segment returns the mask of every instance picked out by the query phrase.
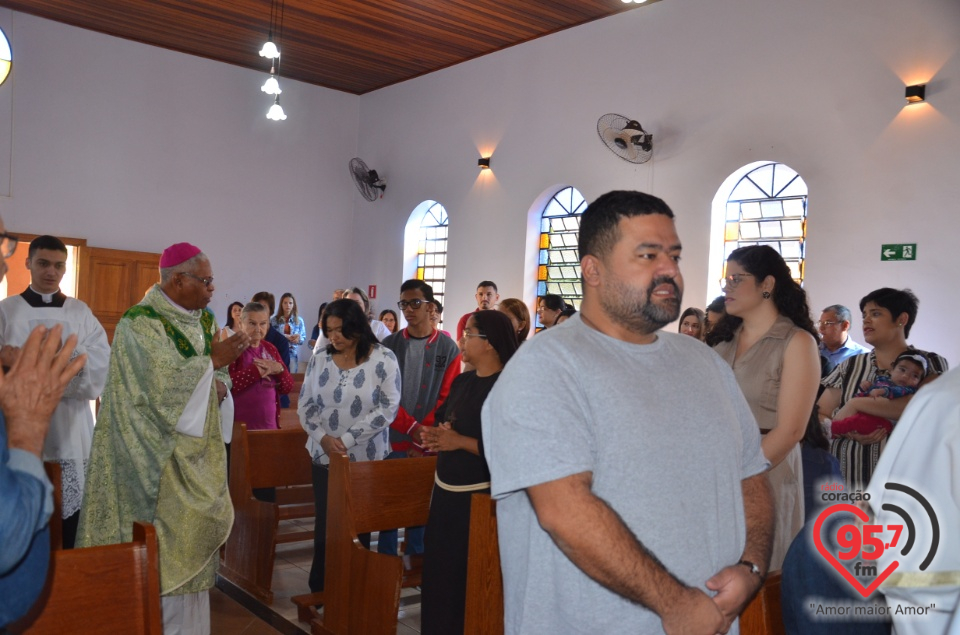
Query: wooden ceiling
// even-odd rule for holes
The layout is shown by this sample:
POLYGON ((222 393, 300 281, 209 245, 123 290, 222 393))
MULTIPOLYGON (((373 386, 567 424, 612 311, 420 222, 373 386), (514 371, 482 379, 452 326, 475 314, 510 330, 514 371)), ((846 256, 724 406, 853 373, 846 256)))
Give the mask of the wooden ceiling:
MULTIPOLYGON (((618 0, 301 0, 284 0, 282 34, 278 44, 282 52, 280 76, 359 95, 431 72, 523 42, 643 5, 625 4, 618 0)), ((257 54, 268 35, 272 4, 270 0, 0 0, 0 4, 18 11, 131 40, 268 72, 269 62, 257 54)))

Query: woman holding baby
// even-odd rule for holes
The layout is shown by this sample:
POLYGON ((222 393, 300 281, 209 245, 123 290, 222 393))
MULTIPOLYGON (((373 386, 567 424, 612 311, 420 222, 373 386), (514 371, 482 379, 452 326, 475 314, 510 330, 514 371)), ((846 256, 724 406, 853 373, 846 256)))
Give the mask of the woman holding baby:
MULTIPOLYGON (((818 402, 819 417, 839 420, 861 413, 872 415, 895 421, 899 418, 910 397, 891 399, 868 396, 856 396, 864 382, 874 383, 878 376, 889 377, 898 359, 905 353, 918 354, 926 360, 925 376, 920 386, 932 381, 948 368, 947 360, 935 353, 917 350, 907 345, 907 338, 916 319, 919 301, 911 291, 888 288, 881 288, 866 295, 859 303, 863 318, 863 335, 866 343, 873 346, 873 351, 846 359, 821 382, 825 389, 818 402)), ((852 491, 865 490, 890 433, 882 427, 869 434, 850 432, 832 441, 831 452, 839 459, 847 486, 852 491)))

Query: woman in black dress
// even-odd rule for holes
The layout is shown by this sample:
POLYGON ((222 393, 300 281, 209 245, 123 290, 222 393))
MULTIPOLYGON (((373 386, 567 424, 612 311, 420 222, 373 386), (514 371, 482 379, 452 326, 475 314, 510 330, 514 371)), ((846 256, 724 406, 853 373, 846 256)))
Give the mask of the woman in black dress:
POLYGON ((463 633, 471 498, 473 493, 489 493, 490 475, 484 456, 481 434, 481 407, 504 366, 518 347, 515 330, 509 318, 499 311, 486 310, 473 313, 466 325, 460 342, 464 362, 472 365, 474 370, 459 375, 452 384, 449 396, 436 413, 437 427, 421 428, 424 447, 438 453, 436 478, 426 530, 422 585, 421 633, 443 635, 463 633))

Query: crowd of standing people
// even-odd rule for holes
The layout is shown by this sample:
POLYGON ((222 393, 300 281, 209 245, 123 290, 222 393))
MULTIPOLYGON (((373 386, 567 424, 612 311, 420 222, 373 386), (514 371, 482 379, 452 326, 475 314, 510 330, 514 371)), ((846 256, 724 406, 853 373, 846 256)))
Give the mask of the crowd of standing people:
MULTIPOLYGON (((399 460, 437 454, 437 469, 427 526, 405 528, 405 554, 423 554, 422 633, 463 632, 470 495, 487 491, 497 500, 507 633, 582 632, 727 632, 772 569, 784 569, 784 613, 790 632, 817 633, 799 600, 824 569, 809 569, 810 489, 820 476, 840 477, 850 489, 866 489, 894 426, 917 391, 947 370, 946 359, 906 344, 920 303, 909 290, 879 288, 859 300, 867 349, 849 338, 851 312, 840 304, 828 306, 815 324, 804 292, 777 251, 757 244, 731 252, 721 282, 724 294, 704 309, 682 309, 681 245, 670 208, 660 199, 636 192, 611 192, 594 201, 583 214, 579 239, 583 292, 578 310, 558 295, 540 297, 534 318, 523 300, 500 297, 496 283, 483 279, 476 289, 477 308, 458 319, 455 339, 437 327, 443 307, 423 280, 407 280, 400 286, 396 311, 387 308, 374 317, 370 300, 360 287, 340 288, 320 310, 310 338, 293 294, 260 293, 230 305, 222 330, 207 306, 214 292, 212 263, 197 246, 178 242, 162 252, 159 282, 118 322, 111 347, 87 308, 58 291, 67 249, 54 237, 39 237, 30 246, 31 288, 0 303, 0 408, 4 516, 20 508, 24 522, 4 537, 0 576, 0 601, 0 628, 30 607, 46 572, 44 542, 51 490, 36 461, 41 456, 59 461, 78 504, 63 505, 65 520, 77 516, 76 545, 86 547, 130 540, 133 520, 153 522, 157 530, 164 629, 166 633, 209 634, 209 593, 234 516, 227 485, 229 438, 236 420, 253 429, 277 429, 304 343, 311 345, 296 415, 308 437, 316 511, 310 591, 324 590, 329 463, 334 453, 356 461, 399 460), (805 445, 829 457, 822 474, 810 468, 805 445), (98 396, 102 400, 95 427, 79 406, 98 396), (49 387, 24 406, 27 381, 49 387), (32 434, 23 434, 24 421, 42 422, 32 434), (677 319, 679 334, 662 331, 677 319)), ((377 551, 398 556, 397 531, 379 532, 377 551)), ((3 258, 17 241, 0 227, 3 258)))

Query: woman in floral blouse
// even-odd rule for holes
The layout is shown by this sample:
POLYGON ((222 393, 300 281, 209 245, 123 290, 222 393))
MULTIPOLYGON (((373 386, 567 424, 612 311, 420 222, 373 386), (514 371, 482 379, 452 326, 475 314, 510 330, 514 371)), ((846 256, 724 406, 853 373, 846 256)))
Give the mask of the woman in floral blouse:
MULTIPOLYGON (((383 460, 390 451, 389 425, 395 418, 399 404, 401 384, 399 366, 393 353, 378 343, 359 304, 347 298, 327 304, 321 323, 322 333, 330 343, 314 355, 309 362, 299 400, 298 412, 301 423, 309 436, 307 447, 313 463, 313 481, 316 509, 315 523, 314 558, 309 578, 311 592, 323 591, 324 585, 327 491, 330 457, 334 453, 348 455, 351 461, 383 460)), ((367 534, 360 539, 368 546, 370 538, 367 534)))

